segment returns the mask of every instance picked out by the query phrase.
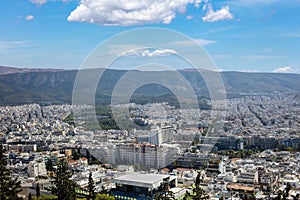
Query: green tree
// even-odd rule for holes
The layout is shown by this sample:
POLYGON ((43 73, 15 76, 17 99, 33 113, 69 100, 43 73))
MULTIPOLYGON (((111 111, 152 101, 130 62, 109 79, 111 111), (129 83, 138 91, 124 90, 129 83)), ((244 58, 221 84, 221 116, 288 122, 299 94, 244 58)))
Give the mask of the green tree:
POLYGON ((96 200, 114 200, 116 199, 112 196, 110 196, 106 194, 97 194, 96 196, 96 200))
POLYGON ((285 189, 285 194, 284 195, 285 197, 289 197, 289 194, 292 188, 291 184, 289 183, 287 183, 287 185, 285 189))
POLYGON ((109 194, 109 192, 103 184, 101 187, 101 191, 98 193, 103 194, 109 194))
POLYGON ((90 200, 90 199, 94 199, 95 195, 94 189, 95 191, 94 181, 92 177, 92 172, 90 172, 88 182, 88 190, 89 194, 87 199, 90 200))
POLYGON ((47 171, 53 171, 53 164, 51 158, 51 157, 47 160, 46 167, 47 171))
POLYGON ((155 194, 154 199, 157 200, 175 200, 173 192, 169 190, 169 182, 166 180, 164 180, 160 185, 156 193, 155 194))
POLYGON ((36 188, 36 197, 40 197, 40 188, 39 183, 37 183, 36 188))
POLYGON ((75 160, 77 160, 82 157, 78 150, 76 149, 72 149, 72 153, 73 157, 71 157, 75 160))
POLYGON ((41 196, 37 198, 38 197, 33 197, 33 200, 58 200, 57 196, 49 196, 43 195, 41 196))
POLYGON ((32 196, 31 191, 28 196, 28 200, 32 200, 32 196))
POLYGON ((88 164, 90 164, 91 156, 89 150, 86 150, 86 156, 88 160, 88 164))
POLYGON ((186 193, 184 198, 188 200, 188 199, 197 200, 204 200, 209 199, 209 197, 206 193, 201 187, 201 173, 199 170, 196 178, 195 183, 195 184, 192 190, 193 191, 189 193, 189 192, 186 193))
POLYGON ((279 190, 277 193, 277 198, 275 199, 279 200, 283 199, 284 193, 282 190, 279 190))
POLYGON ((6 161, 4 157, 4 150, 1 144, 0 146, 0 200, 5 200, 12 199, 16 200, 21 199, 23 198, 18 197, 18 194, 21 190, 21 182, 16 179, 18 178, 13 178, 11 177, 12 173, 11 170, 7 169, 6 165, 6 161))
POLYGON ((65 160, 58 163, 56 172, 54 176, 52 177, 53 179, 53 181, 51 181, 52 185, 49 189, 52 193, 52 194, 57 196, 59 200, 75 200, 76 198, 76 194, 75 190, 76 186, 75 182, 71 180, 72 174, 73 174, 68 168, 67 163, 65 160))
POLYGON ((292 195, 293 200, 299 200, 300 198, 300 194, 299 193, 295 195, 292 195))

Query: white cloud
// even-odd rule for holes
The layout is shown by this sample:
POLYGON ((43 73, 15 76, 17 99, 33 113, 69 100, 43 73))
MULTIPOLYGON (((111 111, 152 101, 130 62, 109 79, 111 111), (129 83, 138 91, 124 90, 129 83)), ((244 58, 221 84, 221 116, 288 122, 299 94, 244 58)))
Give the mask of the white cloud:
POLYGON ((192 15, 189 15, 185 18, 189 20, 193 19, 193 16, 192 15))
POLYGON ((198 39, 194 39, 194 40, 197 44, 205 46, 204 45, 212 44, 218 42, 216 40, 212 40, 198 39))
POLYGON ((264 48, 263 51, 266 52, 272 52, 272 49, 270 48, 264 48))
POLYGON ((224 27, 216 28, 212 29, 205 32, 200 33, 200 35, 209 35, 209 34, 221 32, 233 29, 236 27, 232 26, 226 26, 228 27, 224 27))
POLYGON ((34 4, 39 5, 39 6, 44 4, 47 3, 47 0, 29 0, 34 4))
POLYGON ((252 69, 248 70, 235 70, 235 71, 239 72, 252 73, 256 73, 261 71, 255 70, 250 70, 252 69))
POLYGON ((28 21, 30 21, 34 19, 35 18, 31 15, 28 15, 24 18, 28 21))
POLYGON ((80 0, 80 2, 76 9, 72 11, 68 18, 68 21, 74 21, 81 22, 94 23, 103 25, 108 26, 123 26, 138 25, 150 23, 159 23, 168 24, 175 18, 177 13, 185 13, 188 4, 194 4, 195 7, 198 7, 202 0, 153 0, 149 1, 131 0, 92 0, 94 1, 86 0, 80 0))
POLYGON ((177 41, 173 42, 172 44, 180 46, 190 46, 195 44, 196 42, 196 44, 204 46, 205 45, 212 44, 217 42, 216 40, 212 40, 198 39, 193 39, 193 40, 177 41))
POLYGON ((160 57, 173 55, 178 53, 175 50, 171 49, 160 49, 156 50, 142 49, 136 49, 138 50, 133 50, 122 53, 121 56, 132 57, 160 57))
POLYGON ((201 19, 205 22, 214 22, 226 20, 230 20, 234 19, 234 16, 230 13, 230 9, 229 6, 222 7, 220 10, 214 11, 212 7, 210 5, 208 9, 208 10, 203 18, 201 19))
POLYGON ((286 66, 284 67, 278 68, 272 71, 275 73, 288 73, 293 71, 293 70, 290 66, 286 66))
POLYGON ((48 2, 49 1, 60 1, 64 3, 66 3, 70 1, 73 1, 71 0, 30 0, 32 3, 37 5, 40 6, 48 2))
POLYGON ((13 48, 17 48, 30 45, 31 43, 31 41, 0 41, 0 50, 5 50, 13 48))

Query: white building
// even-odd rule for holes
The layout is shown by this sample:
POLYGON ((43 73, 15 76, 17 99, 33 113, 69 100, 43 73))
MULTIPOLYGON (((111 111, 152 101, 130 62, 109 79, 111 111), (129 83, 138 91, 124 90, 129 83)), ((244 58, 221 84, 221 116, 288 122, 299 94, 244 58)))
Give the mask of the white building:
POLYGON ((145 147, 145 166, 148 167, 156 167, 157 163, 157 149, 155 145, 147 144, 145 147))
POLYGON ((47 175, 47 171, 46 168, 44 161, 30 161, 28 167, 28 173, 29 177, 34 177, 43 176, 47 175))
POLYGON ((160 174, 140 174, 134 173, 132 174, 127 174, 113 179, 112 182, 116 185, 116 189, 112 192, 116 199, 134 199, 143 200, 154 199, 155 194, 158 188, 163 182, 167 182, 171 191, 174 192, 174 196, 178 199, 182 199, 185 193, 185 191, 180 188, 176 188, 177 186, 177 176, 164 175, 160 174))
POLYGON ((166 127, 158 128, 150 130, 149 135, 149 142, 152 144, 158 145, 158 146, 162 144, 163 143, 172 142, 174 139, 174 128, 171 126, 164 126, 166 127))
POLYGON ((12 144, 14 145, 10 144, 8 146, 8 150, 12 151, 10 150, 12 150, 24 152, 28 152, 37 151, 37 145, 35 144, 12 144))
POLYGON ((172 142, 174 139, 174 131, 172 126, 166 126, 159 129, 158 134, 158 141, 159 145, 163 143, 170 142, 172 142))

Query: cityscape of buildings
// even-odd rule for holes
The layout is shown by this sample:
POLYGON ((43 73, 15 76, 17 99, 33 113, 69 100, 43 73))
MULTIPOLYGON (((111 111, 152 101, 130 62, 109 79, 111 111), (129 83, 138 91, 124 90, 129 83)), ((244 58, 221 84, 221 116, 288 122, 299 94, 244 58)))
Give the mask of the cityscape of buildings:
POLYGON ((300 31, 299 20, 300 0, 86 0, 1 0, 0 69, 0 200, 233 200, 300 200, 300 31))
POLYGON ((42 194, 51 194, 47 189, 52 185, 50 176, 58 161, 64 159, 68 161, 68 166, 74 173, 72 178, 80 188, 87 189, 89 173, 92 172, 97 193, 106 189, 117 199, 151 199, 163 181, 168 180, 169 188, 173 193, 176 199, 183 199, 186 192, 191 190, 199 172, 201 176, 201 187, 209 195, 209 199, 278 199, 279 193, 288 191, 288 199, 299 199, 300 191, 300 99, 297 95, 275 94, 248 96, 227 100, 226 109, 222 130, 218 130, 217 134, 211 134, 212 120, 210 110, 184 109, 177 108, 166 103, 158 103, 142 105, 130 103, 132 121, 138 120, 143 122, 148 128, 124 130, 89 130, 84 126, 85 120, 75 123, 64 120, 71 114, 77 111, 81 111, 92 108, 86 105, 53 105, 43 106, 36 104, 0 107, 0 142, 6 150, 7 162, 7 167, 13 171, 13 176, 18 178, 22 184, 21 196, 26 199, 30 193, 35 194, 37 185, 41 188, 42 194))

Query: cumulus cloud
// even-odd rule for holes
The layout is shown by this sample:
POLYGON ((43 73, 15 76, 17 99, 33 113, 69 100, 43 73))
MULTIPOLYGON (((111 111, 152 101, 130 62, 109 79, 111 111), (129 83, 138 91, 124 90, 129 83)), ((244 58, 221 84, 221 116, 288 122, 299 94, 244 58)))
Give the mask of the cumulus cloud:
POLYGON ((173 55, 178 53, 175 50, 171 49, 161 49, 155 50, 143 49, 139 49, 137 50, 133 50, 126 52, 122 53, 121 56, 132 57, 160 57, 173 55))
POLYGON ((74 21, 81 22, 94 23, 109 26, 123 26, 138 25, 150 23, 159 23, 168 24, 175 18, 177 13, 185 13, 188 4, 192 4, 197 8, 202 1, 203 0, 153 0, 149 1, 131 0, 92 0, 94 1, 86 0, 80 0, 80 2, 76 9, 72 11, 68 17, 68 21, 74 21))
POLYGON ((278 68, 273 71, 275 73, 288 73, 293 71, 292 67, 288 66, 283 67, 279 68, 278 68))
POLYGON ((34 19, 35 18, 31 15, 28 15, 24 18, 28 21, 30 21, 34 19))
POLYGON ((223 7, 219 10, 214 11, 212 7, 210 5, 208 9, 208 10, 203 18, 201 19, 205 22, 214 22, 226 20, 230 20, 234 19, 234 16, 230 13, 230 9, 229 6, 227 6, 223 7))

